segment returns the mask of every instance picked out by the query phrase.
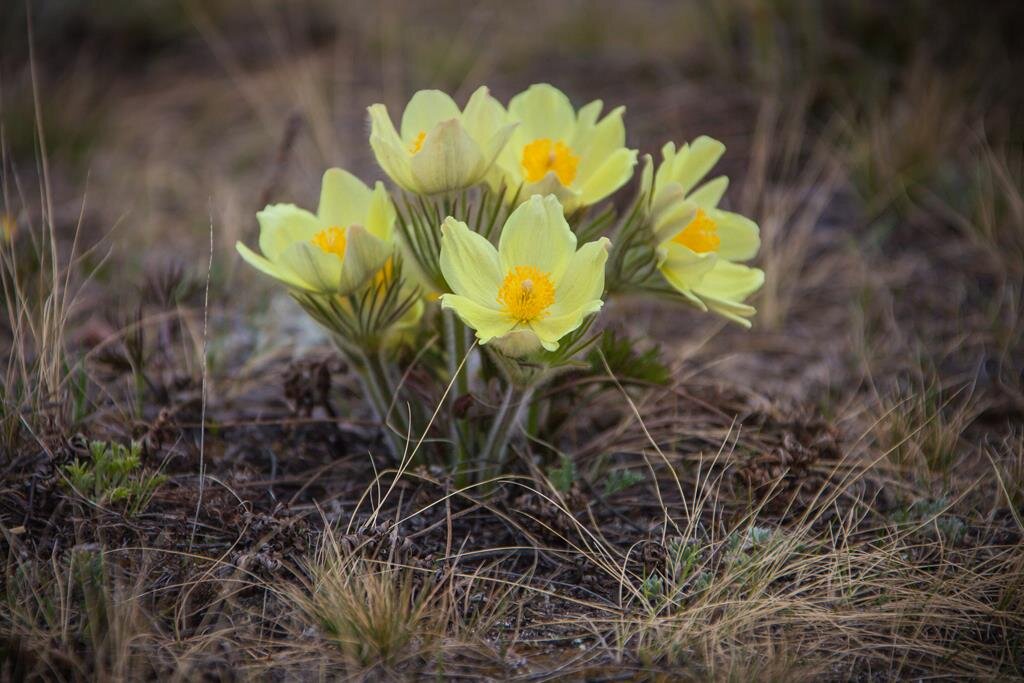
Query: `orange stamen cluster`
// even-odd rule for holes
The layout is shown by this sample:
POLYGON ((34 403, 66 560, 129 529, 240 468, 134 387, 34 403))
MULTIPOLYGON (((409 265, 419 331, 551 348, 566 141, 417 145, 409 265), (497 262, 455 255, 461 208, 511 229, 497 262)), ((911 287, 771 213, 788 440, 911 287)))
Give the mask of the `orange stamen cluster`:
POLYGON ((540 181, 550 172, 554 172, 560 183, 564 186, 569 186, 576 177, 579 157, 573 153, 570 147, 561 141, 553 141, 547 138, 540 138, 529 143, 523 149, 521 164, 525 179, 531 183, 540 181))
POLYGON ((503 305, 510 316, 521 323, 526 323, 542 317, 547 314, 547 310, 555 301, 555 288, 548 275, 531 266, 516 266, 508 274, 498 292, 497 301, 503 305))
POLYGON ((426 135, 426 131, 420 131, 416 137, 410 145, 409 149, 411 154, 414 155, 418 153, 422 149, 425 139, 426 135))
POLYGON ((312 238, 311 242, 325 252, 337 255, 339 258, 343 258, 347 247, 347 239, 345 227, 332 226, 319 232, 312 238))
POLYGON ((718 251, 721 241, 717 229, 717 223, 701 209, 697 209, 693 218, 679 233, 674 236, 672 241, 688 248, 697 253, 705 253, 718 251))

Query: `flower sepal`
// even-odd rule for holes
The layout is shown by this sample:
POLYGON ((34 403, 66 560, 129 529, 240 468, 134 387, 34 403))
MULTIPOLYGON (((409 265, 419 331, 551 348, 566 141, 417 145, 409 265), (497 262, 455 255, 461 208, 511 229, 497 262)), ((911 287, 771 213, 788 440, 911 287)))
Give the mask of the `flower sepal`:
POLYGON ((388 349, 408 339, 409 333, 416 328, 425 308, 420 288, 407 283, 402 276, 403 261, 399 255, 391 257, 375 275, 360 288, 348 294, 323 294, 294 290, 290 293, 305 311, 334 336, 337 346, 350 355, 358 351, 388 349))

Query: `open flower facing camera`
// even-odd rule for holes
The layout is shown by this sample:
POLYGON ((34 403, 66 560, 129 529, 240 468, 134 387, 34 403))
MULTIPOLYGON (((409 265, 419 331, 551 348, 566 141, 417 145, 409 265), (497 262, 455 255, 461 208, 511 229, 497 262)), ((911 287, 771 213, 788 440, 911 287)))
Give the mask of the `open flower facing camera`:
POLYGON ((537 443, 545 443, 549 396, 535 390, 559 375, 586 366, 579 358, 601 337, 594 320, 609 296, 640 293, 690 305, 747 326, 756 310, 744 301, 763 284, 763 271, 741 264, 755 256, 760 245, 757 224, 718 206, 729 182, 723 177, 702 181, 724 152, 723 144, 703 136, 679 148, 668 142, 657 169, 647 156, 636 197, 621 214, 608 199, 632 178, 638 152, 627 148, 622 106, 601 117, 600 100, 575 109, 564 93, 543 83, 513 97, 506 107, 481 86, 461 110, 447 94, 434 90, 417 91, 404 109, 397 130, 382 104, 370 106, 370 144, 382 169, 398 187, 390 194, 379 181, 372 189, 345 170, 326 171, 316 214, 289 204, 270 205, 259 213, 259 254, 239 242, 238 250, 249 264, 285 285, 302 307, 329 331, 362 379, 366 395, 384 427, 386 446, 401 464, 444 461, 458 483, 485 482, 508 471, 509 448, 527 431, 537 443), (440 389, 410 386, 409 376, 432 378, 440 389))
POLYGON ((554 194, 562 204, 565 212, 570 213, 605 199, 629 181, 636 163, 637 151, 625 148, 624 107, 619 106, 601 119, 602 101, 593 101, 576 112, 567 96, 551 85, 538 84, 511 99, 506 117, 517 125, 499 158, 492 179, 504 184, 508 193, 522 201, 535 194, 554 194))
POLYGON ((442 308, 454 310, 465 324, 472 328, 481 344, 492 342, 509 355, 521 356, 542 348, 554 352, 564 336, 580 327, 586 317, 601 310, 604 287, 604 269, 610 241, 603 237, 576 250, 577 240, 563 216, 562 207, 555 196, 534 196, 512 212, 501 231, 497 249, 486 239, 455 218, 448 217, 442 226, 441 267, 452 293, 441 296, 442 308))

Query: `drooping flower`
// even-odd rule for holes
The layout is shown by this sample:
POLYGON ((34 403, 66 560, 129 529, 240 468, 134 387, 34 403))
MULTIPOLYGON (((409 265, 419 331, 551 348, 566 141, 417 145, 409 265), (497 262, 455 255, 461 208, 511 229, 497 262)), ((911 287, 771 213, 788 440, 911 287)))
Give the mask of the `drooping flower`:
POLYGON ((512 212, 502 229, 497 250, 484 236, 470 230, 464 222, 448 217, 442 226, 440 262, 442 272, 452 292, 441 296, 442 307, 452 309, 466 324, 474 329, 481 345, 493 342, 510 355, 520 356, 540 349, 557 350, 560 339, 580 326, 586 317, 601 308, 605 277, 604 270, 610 244, 606 237, 577 248, 577 241, 563 215, 563 208, 555 196, 534 196, 512 212))
POLYGON ((374 104, 368 108, 371 124, 370 144, 380 165, 396 184, 411 192, 427 195, 470 187, 482 180, 508 140, 516 124, 506 121, 504 109, 489 93, 487 87, 480 87, 471 96, 464 110, 460 111, 450 96, 438 90, 422 90, 415 93, 408 103, 401 117, 400 130, 396 130, 384 104, 374 104))
POLYGON ((737 263, 754 258, 760 246, 759 229, 756 223, 738 214, 716 208, 728 185, 728 177, 720 176, 698 185, 724 153, 724 144, 709 137, 702 136, 678 149, 670 141, 662 149, 663 161, 653 173, 649 159, 642 178, 643 192, 650 197, 650 219, 656 245, 659 270, 669 284, 700 309, 713 311, 745 326, 750 327, 749 317, 757 311, 743 301, 763 285, 764 271, 737 263))
POLYGON ((510 196, 517 195, 521 202, 534 195, 555 194, 568 214, 606 198, 626 183, 632 176, 637 157, 637 150, 625 149, 624 107, 618 107, 598 121, 603 102, 596 100, 584 106, 577 112, 566 95, 549 84, 536 84, 511 99, 508 109, 508 119, 519 124, 499 158, 491 181, 493 186, 502 180, 510 196))
POLYGON ((378 182, 372 190, 347 171, 332 167, 323 176, 319 206, 316 214, 290 204, 270 205, 256 215, 260 226, 259 244, 262 255, 256 253, 239 241, 235 248, 249 264, 293 289, 320 294, 349 294, 381 270, 393 252, 392 235, 395 212, 383 184, 378 182))

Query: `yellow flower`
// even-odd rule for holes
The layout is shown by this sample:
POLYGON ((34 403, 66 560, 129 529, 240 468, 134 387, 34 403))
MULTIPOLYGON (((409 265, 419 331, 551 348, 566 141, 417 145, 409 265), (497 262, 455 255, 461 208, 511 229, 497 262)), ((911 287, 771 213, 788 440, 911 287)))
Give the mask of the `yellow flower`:
POLYGON ((597 312, 603 306, 604 270, 610 244, 606 237, 577 248, 577 241, 563 215, 563 209, 555 196, 534 196, 511 213, 502 230, 497 249, 485 238, 450 216, 442 226, 440 261, 441 270, 452 292, 441 296, 442 307, 452 309, 473 330, 482 345, 493 341, 507 354, 519 356, 540 349, 557 350, 560 339, 580 326, 587 315, 597 312))
POLYGON ((448 95, 438 90, 423 90, 414 94, 403 112, 400 132, 396 130, 384 105, 374 104, 368 108, 371 124, 370 144, 380 165, 395 183, 409 191, 421 194, 432 194, 469 187, 482 181, 516 126, 506 121, 504 110, 499 103, 490 96, 486 87, 481 87, 472 95, 463 112, 448 95))
POLYGON ((591 205, 611 195, 631 178, 636 161, 637 150, 625 149, 625 131, 622 117, 625 107, 618 107, 599 121, 602 101, 594 101, 576 111, 565 94, 548 84, 536 84, 511 99, 508 110, 508 119, 519 124, 499 158, 490 180, 493 187, 503 180, 510 196, 519 191, 519 200, 523 201, 534 195, 555 194, 569 214, 581 207, 591 205))
POLYGON ((395 212, 383 184, 378 182, 373 191, 352 174, 334 167, 324 173, 318 210, 315 214, 290 204, 270 205, 256 215, 260 225, 259 245, 262 255, 255 253, 239 241, 235 248, 249 264, 294 289, 317 293, 347 294, 358 288, 383 267, 394 249, 391 241, 395 212))
POLYGON ((651 197, 651 223, 657 250, 659 271, 671 285, 700 309, 713 311, 745 326, 750 327, 749 317, 757 311, 742 301, 762 286, 764 279, 763 271, 736 263, 754 258, 760 246, 759 229, 756 223, 738 214, 718 209, 718 204, 728 185, 728 177, 720 176, 697 186, 724 153, 725 148, 722 142, 703 136, 677 150, 671 141, 662 148, 663 160, 654 174, 648 157, 642 180, 643 191, 651 197))

